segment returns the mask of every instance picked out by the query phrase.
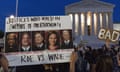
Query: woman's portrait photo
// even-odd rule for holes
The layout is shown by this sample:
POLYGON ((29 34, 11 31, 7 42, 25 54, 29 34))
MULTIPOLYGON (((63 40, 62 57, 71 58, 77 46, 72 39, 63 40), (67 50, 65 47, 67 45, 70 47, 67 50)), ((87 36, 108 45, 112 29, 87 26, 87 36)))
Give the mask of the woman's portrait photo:
POLYGON ((50 31, 49 33, 48 31, 47 40, 47 46, 48 50, 56 50, 60 48, 59 45, 60 42, 59 37, 58 33, 59 35, 59 33, 55 31, 50 31))

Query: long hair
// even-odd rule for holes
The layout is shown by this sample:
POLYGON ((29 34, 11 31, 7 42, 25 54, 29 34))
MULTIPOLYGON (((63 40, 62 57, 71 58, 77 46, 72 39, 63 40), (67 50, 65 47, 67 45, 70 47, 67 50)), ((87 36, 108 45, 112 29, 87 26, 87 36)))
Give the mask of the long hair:
POLYGON ((49 45, 49 39, 50 35, 55 34, 57 39, 56 44, 54 45, 59 46, 59 41, 60 43, 59 38, 59 36, 57 32, 55 31, 51 31, 48 33, 47 40, 47 48, 49 45))
POLYGON ((111 57, 107 55, 103 55, 99 57, 96 64, 96 72, 114 72, 112 71, 113 67, 113 61, 111 57))

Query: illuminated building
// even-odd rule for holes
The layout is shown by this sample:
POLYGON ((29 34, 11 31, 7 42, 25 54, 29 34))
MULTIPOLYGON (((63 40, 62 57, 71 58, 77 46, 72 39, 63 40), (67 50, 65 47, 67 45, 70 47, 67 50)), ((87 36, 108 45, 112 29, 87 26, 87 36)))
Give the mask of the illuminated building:
POLYGON ((89 43, 93 42, 96 45, 95 41, 96 42, 97 41, 99 45, 100 40, 97 39, 97 36, 100 29, 101 28, 113 29, 113 19, 112 14, 113 16, 113 11, 114 5, 109 3, 104 2, 97 0, 83 0, 79 2, 78 2, 68 5, 65 7, 65 11, 66 15, 67 15, 71 16, 71 20, 73 24, 73 36, 74 38, 80 36, 89 43))

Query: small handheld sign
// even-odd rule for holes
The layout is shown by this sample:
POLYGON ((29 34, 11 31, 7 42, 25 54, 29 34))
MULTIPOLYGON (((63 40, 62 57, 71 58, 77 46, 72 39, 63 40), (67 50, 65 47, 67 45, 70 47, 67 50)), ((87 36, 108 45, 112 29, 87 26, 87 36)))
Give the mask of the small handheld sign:
POLYGON ((120 32, 120 31, 113 30, 105 29, 101 28, 103 29, 100 29, 98 36, 99 39, 112 42, 117 42, 119 40, 120 32))

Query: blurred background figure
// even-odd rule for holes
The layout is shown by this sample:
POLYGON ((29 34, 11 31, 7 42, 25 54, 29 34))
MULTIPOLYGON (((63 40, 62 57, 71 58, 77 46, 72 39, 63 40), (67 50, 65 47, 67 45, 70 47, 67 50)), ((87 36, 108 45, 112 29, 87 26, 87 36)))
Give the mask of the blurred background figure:
POLYGON ((104 55, 99 57, 97 62, 96 65, 96 72, 113 72, 113 62, 112 57, 111 57, 107 55, 104 55))
POLYGON ((4 40, 3 39, 4 33, 1 34, 1 31, 0 34, 0 66, 3 70, 3 72, 8 72, 8 61, 3 52, 4 50, 4 40))
POLYGON ((0 64, 3 70, 3 72, 8 72, 8 61, 6 57, 2 54, 0 52, 0 64))
POLYGON ((3 70, 3 72, 8 72, 8 61, 6 57, 2 54, 0 54, 0 64, 3 70))

